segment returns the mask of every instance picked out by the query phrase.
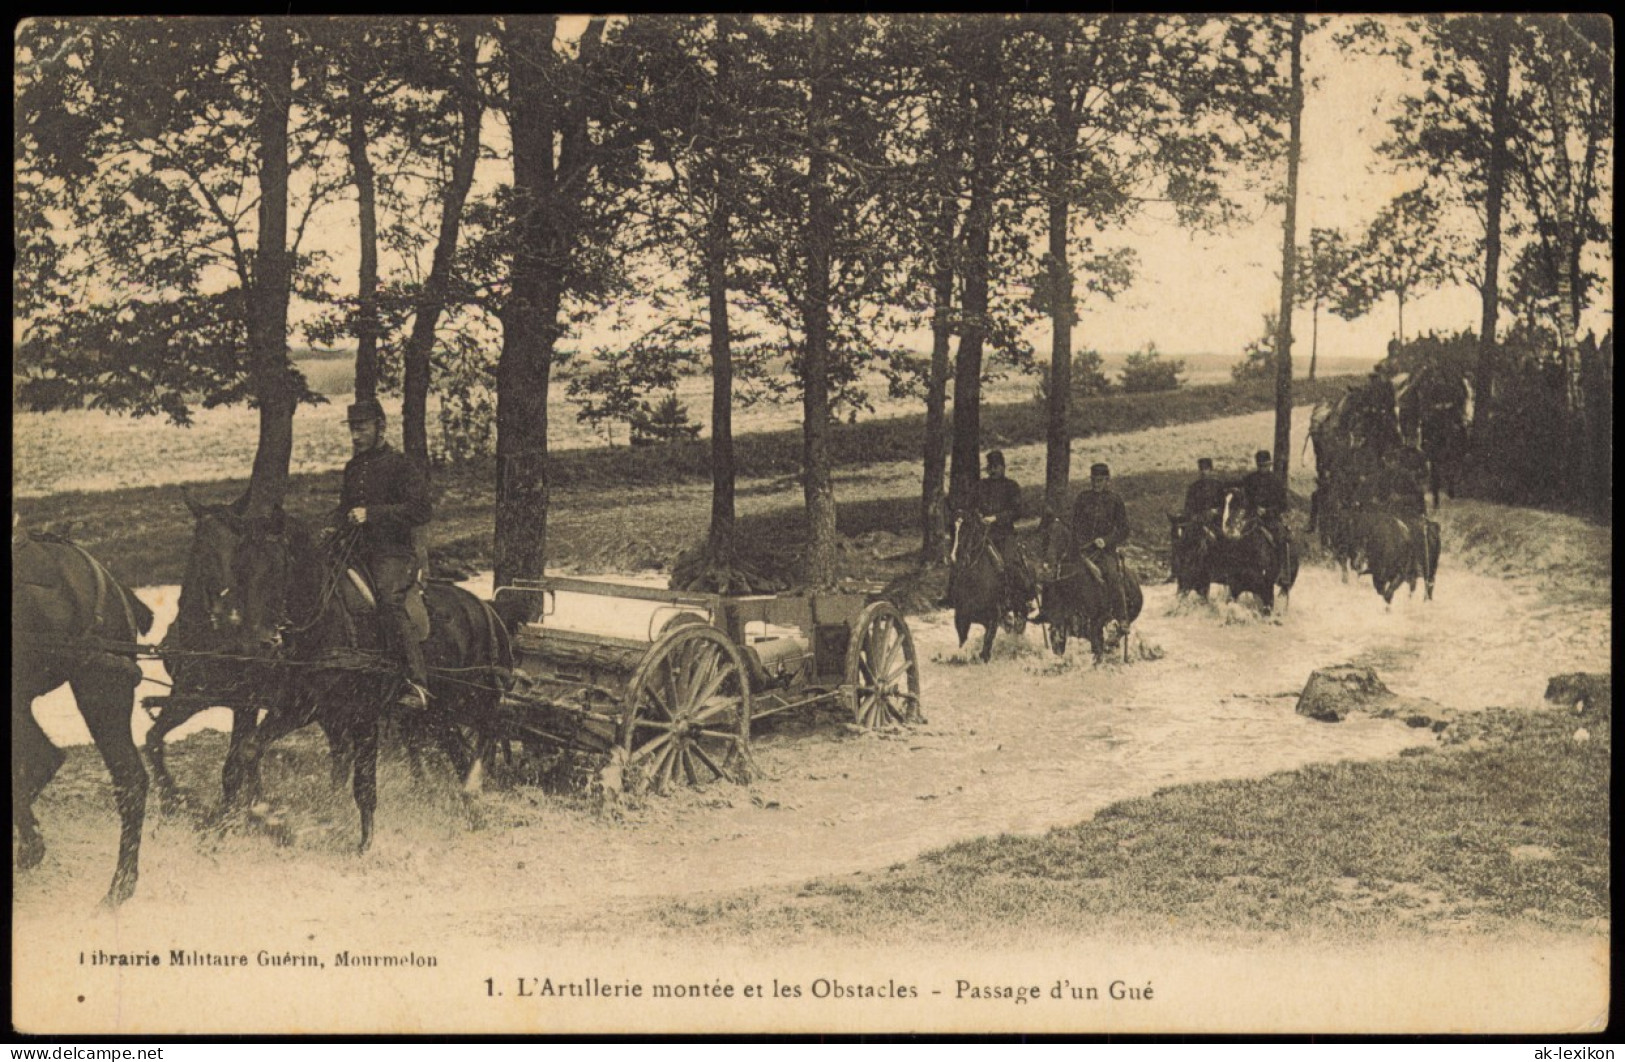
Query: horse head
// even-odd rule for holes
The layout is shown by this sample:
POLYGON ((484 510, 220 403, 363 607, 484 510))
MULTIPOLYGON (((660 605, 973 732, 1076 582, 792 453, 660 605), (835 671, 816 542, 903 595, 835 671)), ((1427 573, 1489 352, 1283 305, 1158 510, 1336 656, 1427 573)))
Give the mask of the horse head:
POLYGON ((184 572, 175 631, 182 639, 197 636, 204 630, 220 635, 240 628, 242 619, 233 567, 238 543, 244 532, 241 502, 225 505, 208 505, 199 502, 183 488, 183 498, 194 519, 194 531, 184 572))
POLYGON ((954 529, 953 544, 949 560, 957 567, 964 567, 974 563, 987 553, 991 540, 989 525, 979 511, 973 508, 956 512, 953 523, 954 529))
POLYGON ((242 650, 252 655, 271 655, 282 650, 284 633, 296 624, 313 618, 320 599, 319 587, 328 566, 318 554, 302 526, 278 508, 266 515, 245 518, 233 563, 234 594, 241 614, 237 643, 242 650))
POLYGON ((1229 487, 1224 491, 1220 522, 1220 531, 1226 539, 1232 541, 1239 541, 1251 530, 1255 520, 1255 514, 1243 488, 1239 487, 1229 487))

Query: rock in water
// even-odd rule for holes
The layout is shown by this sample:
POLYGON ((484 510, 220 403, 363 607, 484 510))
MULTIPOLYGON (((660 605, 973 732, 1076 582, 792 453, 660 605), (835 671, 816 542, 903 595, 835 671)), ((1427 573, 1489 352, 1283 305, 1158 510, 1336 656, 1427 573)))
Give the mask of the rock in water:
POLYGON ((1395 697, 1370 668, 1342 665, 1313 671, 1299 698, 1296 712, 1321 721, 1340 722, 1352 711, 1362 710, 1378 714, 1388 714, 1382 709, 1390 709, 1395 697))

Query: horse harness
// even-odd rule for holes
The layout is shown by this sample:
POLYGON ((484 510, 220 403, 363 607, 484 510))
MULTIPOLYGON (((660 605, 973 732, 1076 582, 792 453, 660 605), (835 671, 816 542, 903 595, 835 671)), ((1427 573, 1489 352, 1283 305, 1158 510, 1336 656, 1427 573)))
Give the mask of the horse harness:
MULTIPOLYGON (((100 629, 108 614, 108 602, 111 597, 117 598, 127 625, 126 629, 133 641, 139 631, 134 612, 125 593, 102 563, 76 543, 59 535, 30 532, 26 539, 13 541, 13 563, 14 579, 18 578, 17 554, 31 546, 47 544, 61 545, 72 549, 87 565, 94 578, 95 590, 90 625, 81 635, 93 634, 100 629)), ((22 581, 27 585, 50 587, 55 583, 32 581, 23 576, 22 581)))

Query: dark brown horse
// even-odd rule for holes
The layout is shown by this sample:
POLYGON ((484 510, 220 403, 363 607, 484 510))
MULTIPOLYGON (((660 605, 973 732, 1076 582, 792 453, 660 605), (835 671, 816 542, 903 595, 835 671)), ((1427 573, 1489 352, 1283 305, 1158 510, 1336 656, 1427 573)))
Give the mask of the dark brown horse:
MULTIPOLYGON (((259 762, 267 746, 283 736, 316 720, 333 729, 353 755, 353 792, 361 817, 361 851, 371 846, 375 808, 379 726, 383 706, 398 695, 401 681, 396 666, 385 658, 375 614, 356 607, 347 591, 346 535, 331 550, 319 544, 300 521, 278 512, 246 522, 233 562, 234 596, 242 617, 236 635, 236 651, 278 664, 287 671, 280 701, 228 757, 224 774, 227 807, 243 807, 258 789, 259 762)), ((513 659, 507 631, 489 605, 453 584, 430 582, 424 593, 430 632, 423 649, 430 668, 431 707, 424 720, 438 738, 460 774, 471 782, 501 727, 501 696, 511 686, 513 659)))
POLYGON ((993 543, 989 525, 977 511, 972 510, 956 514, 950 562, 952 567, 952 589, 950 594, 958 645, 963 648, 972 625, 982 625, 984 632, 979 658, 984 662, 989 661, 998 629, 1002 624, 1019 634, 1025 627, 1027 616, 1024 602, 1014 602, 1005 569, 1014 559, 1001 557, 993 543))
POLYGON ((1194 592, 1203 600, 1207 599, 1212 580, 1212 559, 1217 546, 1217 534, 1205 519, 1170 513, 1170 567, 1180 597, 1194 592))
POLYGON ((1109 649, 1121 644, 1125 663, 1130 659, 1129 631, 1143 609, 1143 593, 1138 581, 1125 566, 1120 566, 1127 623, 1120 626, 1113 623, 1113 604, 1099 555, 1089 545, 1080 550, 1074 548, 1071 527, 1065 519, 1055 517, 1050 526, 1042 584, 1042 609, 1048 620, 1046 639, 1056 655, 1063 655, 1071 635, 1089 640, 1095 663, 1099 664, 1109 649))
POLYGON ((153 613, 86 551, 64 540, 14 536, 12 550, 12 784, 14 825, 18 833, 17 868, 29 869, 41 863, 46 848, 31 806, 66 759, 32 717, 33 700, 65 684, 71 688, 79 711, 110 774, 121 825, 116 868, 104 902, 112 907, 128 899, 136 889, 148 780, 131 733, 134 693, 143 678, 135 659, 137 639, 151 630, 153 613))
MULTIPOLYGON (((159 647, 172 687, 169 694, 144 699, 148 710, 159 709, 143 744, 162 807, 172 812, 186 803, 168 769, 165 748, 166 736, 197 714, 214 707, 228 708, 234 716, 227 762, 258 723, 260 713, 281 701, 287 670, 236 651, 242 620, 233 570, 237 545, 245 532, 247 495, 230 504, 202 504, 182 487, 182 495, 195 521, 175 619, 159 647)), ((348 784, 354 755, 338 730, 319 719, 330 746, 333 787, 348 784)))
POLYGON ((1272 614, 1278 590, 1285 602, 1296 579, 1298 564, 1295 548, 1289 535, 1283 543, 1276 540, 1276 533, 1265 527, 1243 488, 1238 486, 1226 489, 1221 519, 1221 530, 1212 570, 1214 580, 1226 584, 1232 600, 1245 593, 1253 594, 1265 616, 1272 614))
POLYGON ((1400 584, 1407 584, 1413 594, 1419 579, 1424 582, 1424 600, 1431 600, 1440 556, 1439 525, 1424 518, 1404 518, 1381 510, 1357 513, 1354 532, 1360 545, 1360 553, 1375 589, 1389 606, 1400 584))
POLYGON ((233 652, 242 617, 234 592, 233 564, 237 543, 243 534, 246 496, 229 505, 200 503, 183 489, 183 496, 194 519, 194 532, 185 568, 176 617, 159 648, 172 686, 170 694, 145 699, 148 709, 159 709, 144 744, 162 807, 173 809, 183 800, 167 767, 164 745, 168 734, 204 709, 224 706, 233 712, 231 747, 234 751, 257 724, 260 711, 278 701, 282 671, 233 652))

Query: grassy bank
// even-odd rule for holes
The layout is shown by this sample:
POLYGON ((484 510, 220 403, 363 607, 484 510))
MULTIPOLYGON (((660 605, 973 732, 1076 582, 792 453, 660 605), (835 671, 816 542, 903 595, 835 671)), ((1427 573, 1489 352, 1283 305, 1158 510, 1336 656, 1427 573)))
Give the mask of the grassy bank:
MULTIPOLYGON (((708 443, 702 440, 659 447, 565 451, 551 457, 554 519, 549 522, 549 553, 556 565, 584 570, 610 570, 668 564, 703 535, 709 507, 701 500, 660 521, 643 517, 672 487, 708 484, 710 475, 708 443)), ((13 502, 27 526, 64 528, 131 584, 173 583, 180 579, 192 524, 176 487, 147 487, 105 492, 73 492, 13 502)), ((1272 408, 1274 395, 1267 385, 1198 386, 1162 394, 1113 395, 1085 400, 1072 413, 1072 433, 1077 438, 1203 421, 1272 408)), ((435 562, 444 572, 490 566, 494 472, 489 460, 438 469, 435 562)), ((844 469, 894 461, 917 461, 923 449, 923 415, 838 425, 832 434, 835 466, 844 469)), ((781 485, 790 509, 743 517, 741 536, 757 565, 786 573, 801 545, 798 489, 791 481, 781 485)), ((738 473, 741 478, 793 478, 800 470, 801 437, 799 428, 738 438, 738 473)), ((1136 527, 1136 540, 1161 542, 1167 533, 1159 509, 1179 503, 1161 498, 1172 489, 1182 492, 1188 474, 1182 470, 1162 476, 1120 478, 1118 485, 1144 528, 1136 527), (1136 496, 1156 496, 1155 504, 1135 505, 1136 496)), ((841 504, 840 532, 849 536, 914 528, 918 497, 911 496, 841 504)), ((1030 402, 984 408, 982 423, 986 446, 1016 446, 1044 439, 1043 409, 1030 402)), ((309 517, 327 511, 339 494, 339 472, 292 476, 288 494, 289 510, 309 517)), ((1296 383, 1295 400, 1305 402, 1342 393, 1346 377, 1296 383)), ((243 491, 245 479, 199 485, 199 494, 210 500, 227 501, 243 491)), ((891 575, 861 570, 848 573, 859 580, 889 579, 891 575)), ((1028 504, 1036 512, 1039 492, 1031 489, 1028 504)))
POLYGON ((952 940, 1078 932, 1103 923, 1150 938, 1283 932, 1359 940, 1373 933, 1489 931, 1521 924, 1570 930, 1610 918, 1609 813, 1610 724, 1588 715, 1589 739, 1576 741, 1577 719, 1571 713, 1492 710, 1463 721, 1442 747, 1384 762, 1317 765, 1260 779, 1179 786, 1105 808, 1091 821, 1036 837, 1004 836, 955 844, 904 866, 839 881, 816 881, 792 893, 751 894, 666 907, 663 921, 676 930, 787 938, 815 932, 853 939, 930 938, 952 940))

